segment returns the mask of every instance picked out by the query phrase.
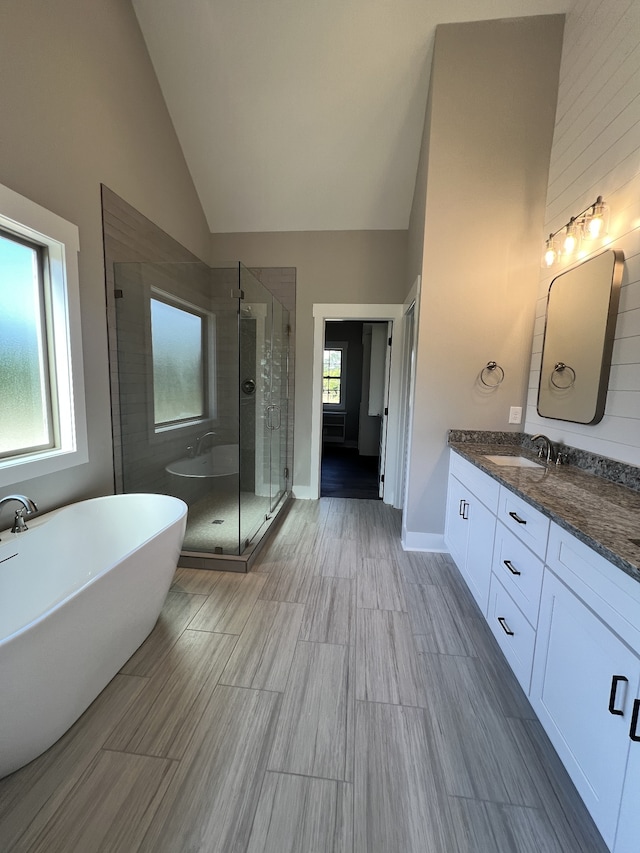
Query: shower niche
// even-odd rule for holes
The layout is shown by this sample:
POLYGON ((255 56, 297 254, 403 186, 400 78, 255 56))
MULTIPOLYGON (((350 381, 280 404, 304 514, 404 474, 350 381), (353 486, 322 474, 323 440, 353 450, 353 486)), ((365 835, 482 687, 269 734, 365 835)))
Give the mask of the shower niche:
POLYGON ((179 566, 246 571, 265 536, 289 498, 293 427, 289 409, 290 313, 261 281, 242 264, 213 269, 199 262, 114 264, 117 371, 120 435, 116 454, 118 491, 149 492, 177 495, 189 505, 188 523, 179 566))

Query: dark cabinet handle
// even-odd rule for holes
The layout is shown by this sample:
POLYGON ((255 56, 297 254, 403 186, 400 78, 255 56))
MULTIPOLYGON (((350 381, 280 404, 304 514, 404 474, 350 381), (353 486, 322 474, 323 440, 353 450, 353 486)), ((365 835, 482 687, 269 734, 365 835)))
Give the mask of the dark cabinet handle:
POLYGON ((468 515, 469 503, 465 501, 464 502, 462 516, 463 520, 468 520, 469 516, 468 515))
POLYGON ((621 709, 616 709, 615 706, 617 689, 620 682, 628 683, 628 680, 625 676, 615 675, 612 678, 610 695, 608 707, 609 712, 614 715, 624 716, 624 711, 621 709))
POLYGON ((640 742, 640 734, 638 734, 638 720, 640 713, 640 699, 635 699, 633 705, 632 717, 631 722, 629 735, 631 740, 636 742, 640 742))
POLYGON ((459 515, 462 516, 463 516, 463 510, 465 502, 464 498, 463 500, 462 498, 459 503, 459 515))
POLYGON ((504 564, 509 570, 512 574, 517 576, 521 575, 521 572, 514 567, 510 560, 504 560, 503 562, 504 564))
POLYGON ((517 523, 526 525, 527 521, 523 519, 518 516, 517 513, 512 511, 508 513, 510 517, 514 519, 517 523))
POLYGON ((514 636, 514 632, 511 630, 509 628, 504 617, 498 617, 498 621, 501 626, 506 634, 510 636, 514 636))

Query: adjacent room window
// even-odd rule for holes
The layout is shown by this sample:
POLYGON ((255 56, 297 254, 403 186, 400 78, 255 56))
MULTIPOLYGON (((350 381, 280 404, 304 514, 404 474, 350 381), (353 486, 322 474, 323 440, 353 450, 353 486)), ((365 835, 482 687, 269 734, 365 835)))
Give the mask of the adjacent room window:
POLYGON ((157 293, 151 300, 151 320, 154 394, 154 422, 157 429, 205 418, 207 409, 205 363, 207 318, 196 309, 170 301, 170 297, 161 297, 157 293))
POLYGON ((323 388, 322 398, 324 406, 343 408, 345 397, 345 367, 346 347, 335 345, 324 349, 323 364, 323 388))
POLYGON ((77 254, 79 248, 78 229, 72 224, 0 184, 0 486, 65 469, 88 460, 81 343, 77 254))

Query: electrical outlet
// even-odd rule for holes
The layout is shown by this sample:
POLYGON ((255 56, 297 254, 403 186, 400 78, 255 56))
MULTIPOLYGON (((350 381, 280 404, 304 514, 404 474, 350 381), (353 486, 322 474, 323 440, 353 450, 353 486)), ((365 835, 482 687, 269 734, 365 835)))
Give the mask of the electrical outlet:
POLYGON ((510 409, 508 422, 511 424, 520 424, 522 419, 522 407, 516 406, 511 406, 510 409))

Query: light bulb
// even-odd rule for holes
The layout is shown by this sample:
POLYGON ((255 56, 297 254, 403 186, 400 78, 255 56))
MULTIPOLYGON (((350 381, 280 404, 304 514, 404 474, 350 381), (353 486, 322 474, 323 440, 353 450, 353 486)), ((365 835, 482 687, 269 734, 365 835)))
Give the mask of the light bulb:
POLYGON ((571 255, 577 248, 579 240, 579 235, 575 220, 573 216, 566 228, 566 233, 563 246, 563 250, 564 254, 571 255))
POLYGON ((604 202, 601 196, 599 196, 592 208, 588 221, 587 229, 590 239, 597 239, 606 235, 606 220, 608 217, 608 207, 604 202))
POLYGON ((550 234, 546 242, 545 247, 545 252, 543 258, 544 265, 547 267, 551 267, 555 262, 557 258, 557 251, 555 245, 554 238, 553 234, 550 234))

